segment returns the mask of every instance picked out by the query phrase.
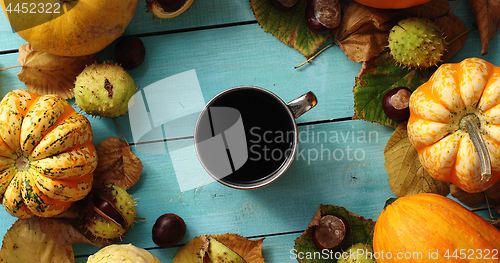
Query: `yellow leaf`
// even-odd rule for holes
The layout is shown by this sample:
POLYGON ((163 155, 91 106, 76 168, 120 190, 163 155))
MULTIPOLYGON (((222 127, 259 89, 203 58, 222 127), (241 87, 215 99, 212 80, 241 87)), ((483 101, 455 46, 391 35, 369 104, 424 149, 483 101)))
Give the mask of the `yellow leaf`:
POLYGON ((433 179, 423 167, 419 160, 418 153, 409 140, 406 128, 407 123, 402 123, 394 132, 390 138, 384 150, 385 160, 385 167, 389 175, 389 184, 391 189, 397 197, 405 196, 420 193, 434 193, 446 196, 450 191, 449 183, 433 179))
MULTIPOLYGON (((256 240, 251 240, 236 234, 227 233, 220 235, 209 235, 216 239, 231 249, 244 258, 247 263, 264 263, 264 259, 262 255, 262 245, 264 238, 256 240)), ((192 239, 178 250, 172 262, 173 263, 199 263, 199 253, 202 247, 203 243, 201 236, 199 236, 192 239)))
POLYGON ((74 254, 71 245, 62 245, 55 242, 47 235, 42 232, 40 228, 39 222, 37 217, 33 217, 29 219, 21 219, 17 220, 4 236, 3 242, 0 254, 0 262, 12 263, 25 262, 39 262, 50 263, 54 262, 63 263, 75 263, 74 254))
POLYGON ((25 83, 28 90, 41 95, 54 94, 66 99, 73 98, 74 83, 78 75, 86 66, 96 62, 93 55, 77 57, 66 57, 58 56, 36 50, 30 43, 22 45, 19 49, 19 54, 18 61, 21 63, 22 69, 18 74, 19 80, 25 83))

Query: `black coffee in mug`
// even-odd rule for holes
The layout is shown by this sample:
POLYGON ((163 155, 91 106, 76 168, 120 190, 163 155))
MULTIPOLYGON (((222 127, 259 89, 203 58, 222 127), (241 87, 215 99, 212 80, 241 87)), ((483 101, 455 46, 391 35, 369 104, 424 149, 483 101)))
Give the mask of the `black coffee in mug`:
POLYGON ((219 94, 209 101, 199 116, 195 131, 195 145, 198 157, 203 166, 211 176, 222 184, 238 189, 255 189, 267 185, 275 180, 288 169, 296 153, 298 140, 297 129, 295 118, 316 105, 316 98, 311 92, 298 98, 297 102, 286 104, 278 96, 264 89, 251 86, 243 86, 227 90, 219 94))

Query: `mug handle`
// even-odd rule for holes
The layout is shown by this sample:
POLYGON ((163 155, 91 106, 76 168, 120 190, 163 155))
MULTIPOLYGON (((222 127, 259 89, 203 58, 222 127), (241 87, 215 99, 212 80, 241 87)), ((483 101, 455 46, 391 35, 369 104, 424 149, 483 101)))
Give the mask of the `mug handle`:
POLYGON ((309 91, 308 93, 304 94, 293 100, 287 103, 288 106, 292 112, 295 118, 296 119, 317 105, 317 98, 313 92, 309 91))

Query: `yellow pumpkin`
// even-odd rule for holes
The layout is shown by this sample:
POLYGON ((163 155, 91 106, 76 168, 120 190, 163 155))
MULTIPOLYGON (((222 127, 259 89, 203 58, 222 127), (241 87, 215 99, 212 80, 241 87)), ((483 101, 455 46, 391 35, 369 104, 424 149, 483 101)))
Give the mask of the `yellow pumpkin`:
POLYGON ((20 0, 0 0, 3 9, 13 29, 25 40, 41 51, 60 56, 80 56, 93 54, 102 50, 121 35, 130 22, 135 12, 139 0, 89 0, 67 1, 44 0, 35 2, 20 0))
POLYGON ((410 97, 410 117, 408 123, 408 137, 418 152, 419 158, 423 166, 434 179, 451 182, 465 191, 473 193, 484 191, 500 180, 500 68, 484 60, 477 58, 468 58, 459 63, 442 64, 426 83, 420 86, 410 97))
POLYGON ((64 212, 72 203, 85 197, 91 190, 93 178, 93 172, 97 165, 97 153, 93 144, 93 135, 90 123, 86 117, 76 112, 67 101, 54 95, 39 96, 26 90, 15 90, 8 93, 0 103, 0 189, 3 205, 7 212, 16 217, 25 218, 33 216, 50 217, 64 212))
POLYGON ((500 258, 500 231, 481 217, 475 214, 456 202, 446 197, 435 194, 426 193, 402 197, 387 205, 381 213, 375 224, 373 242, 374 254, 378 263, 399 262, 425 263, 432 262, 440 263, 445 262, 485 262, 498 263, 500 258))

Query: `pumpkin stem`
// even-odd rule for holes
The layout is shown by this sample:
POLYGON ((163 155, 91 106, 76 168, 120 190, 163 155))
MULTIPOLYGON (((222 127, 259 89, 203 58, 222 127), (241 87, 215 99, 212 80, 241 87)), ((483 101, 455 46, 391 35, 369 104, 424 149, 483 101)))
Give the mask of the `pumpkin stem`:
POLYGON ((477 116, 473 114, 469 114, 471 115, 464 116, 460 122, 460 126, 465 129, 469 136, 479 156, 480 163, 481 169, 481 180, 485 181, 489 181, 492 177, 491 166, 491 162, 488 149, 487 150, 486 144, 482 135, 479 129, 480 122, 477 116))
POLYGON ((20 171, 26 171, 29 167, 29 160, 23 156, 20 156, 16 161, 16 168, 20 171))

